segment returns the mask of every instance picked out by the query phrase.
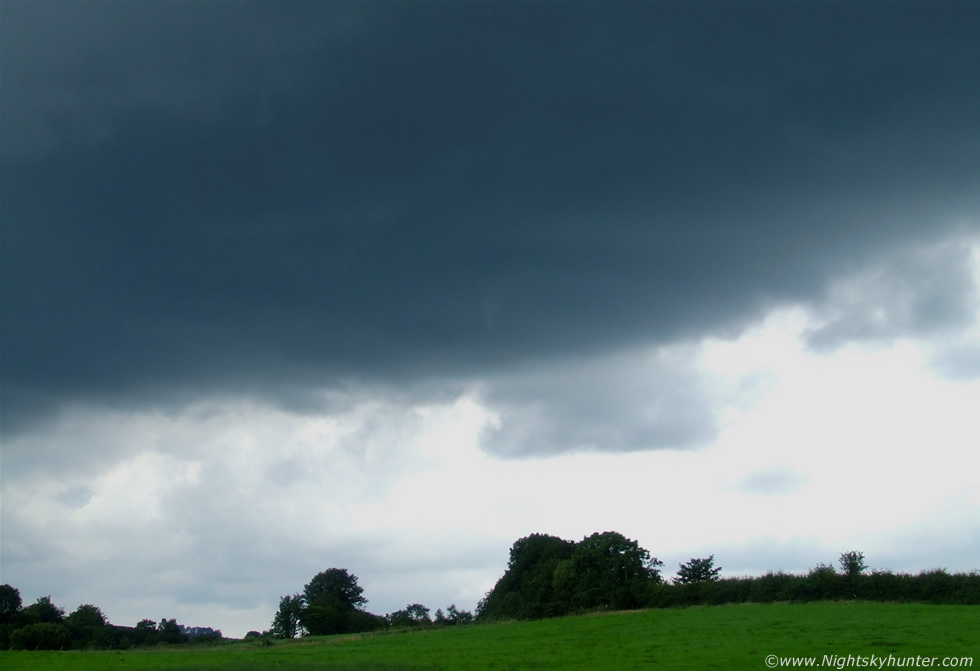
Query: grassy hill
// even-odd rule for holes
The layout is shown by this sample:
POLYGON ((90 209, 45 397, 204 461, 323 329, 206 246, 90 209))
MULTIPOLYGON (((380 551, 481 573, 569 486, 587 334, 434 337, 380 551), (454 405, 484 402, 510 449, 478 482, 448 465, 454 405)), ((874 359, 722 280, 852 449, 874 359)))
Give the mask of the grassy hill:
POLYGON ((825 655, 838 656, 830 661, 832 668, 856 668, 859 663, 846 664, 848 655, 882 658, 937 657, 940 668, 946 657, 972 657, 980 669, 980 607, 972 606, 839 602, 803 604, 751 604, 595 614, 526 622, 515 622, 425 630, 279 641, 270 646, 247 642, 205 648, 183 647, 117 651, 67 652, 0 652, 0 667, 7 671, 22 669, 95 669, 280 670, 325 671, 399 669, 692 669, 767 669, 766 657, 815 657, 814 666, 821 666, 825 655))

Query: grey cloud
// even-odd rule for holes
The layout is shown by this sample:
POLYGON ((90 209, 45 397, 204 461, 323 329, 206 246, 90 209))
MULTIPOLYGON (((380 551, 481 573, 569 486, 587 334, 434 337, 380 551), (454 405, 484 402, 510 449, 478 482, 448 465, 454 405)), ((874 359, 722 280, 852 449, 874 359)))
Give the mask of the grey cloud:
POLYGON ((504 457, 544 456, 577 451, 624 452, 657 449, 683 449, 701 446, 715 437, 716 421, 700 380, 692 370, 689 353, 662 352, 635 351, 580 362, 570 361, 525 371, 491 381, 484 393, 484 402, 499 416, 496 425, 484 428, 481 446, 490 453, 504 457))
POLYGON ((58 501, 71 508, 83 508, 93 497, 94 493, 89 487, 82 485, 73 485, 67 489, 58 496, 58 501))
MULTIPOLYGON (((980 117, 980 48, 971 29, 980 10, 969 4, 888 6, 796 4, 298 3, 105 3, 85 11, 68 3, 3 4, 2 220, 2 420, 5 434, 27 430, 67 403, 82 401, 115 407, 186 404, 212 395, 251 396, 315 410, 320 389, 355 383, 402 386, 489 377, 504 371, 735 329, 775 303, 819 300, 830 276, 874 258, 877 250, 949 234, 947 220, 979 210, 976 118, 980 117)), ((554 442, 641 444, 691 443, 690 418, 677 425, 626 422, 636 433, 621 436, 555 429, 554 442)), ((949 321, 955 307, 930 299, 896 322, 918 330, 949 321)), ((824 341, 868 327, 845 314, 824 341)), ((511 414, 529 428, 536 419, 514 406, 511 414)), ((544 430, 559 411, 544 408, 544 430)), ((667 408, 683 417, 689 402, 667 408)))
POLYGON ((807 484, 808 477, 791 469, 774 469, 754 472, 740 483, 740 487, 749 491, 766 495, 778 495, 790 493, 807 484))
POLYGON ((980 378, 980 344, 974 343, 955 343, 949 346, 941 348, 932 361, 934 368, 944 375, 952 379, 969 380, 980 378))
POLYGON ((136 447, 124 433, 105 430, 104 425, 94 426, 85 413, 90 412, 94 414, 104 408, 89 407, 82 409, 68 409, 51 416, 44 416, 43 430, 23 433, 10 431, 4 426, 3 480, 7 480, 15 472, 19 478, 30 478, 40 471, 61 476, 73 474, 82 478, 96 474, 108 465, 116 463, 135 451, 136 447))
POLYGON ((824 323, 808 331, 806 338, 810 346, 819 349, 831 349, 851 341, 888 340, 904 337, 927 337, 942 333, 955 333, 971 325, 977 316, 978 290, 973 275, 970 240, 953 240, 937 245, 899 250, 860 270, 856 275, 843 278, 832 284, 824 304, 817 309, 818 318, 824 323))

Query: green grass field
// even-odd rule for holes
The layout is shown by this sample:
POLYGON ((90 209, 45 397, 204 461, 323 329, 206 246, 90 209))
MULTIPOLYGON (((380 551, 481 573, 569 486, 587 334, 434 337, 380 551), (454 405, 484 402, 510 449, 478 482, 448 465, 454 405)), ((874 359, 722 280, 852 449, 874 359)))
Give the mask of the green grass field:
POLYGON ((980 670, 980 607, 873 603, 816 603, 808 604, 750 604, 587 615, 530 622, 516 622, 421 631, 310 638, 265 646, 253 642, 207 647, 182 647, 119 651, 67 652, 0 652, 0 670, 13 671, 20 669, 101 669, 276 670, 489 669, 766 669, 766 655, 815 657, 819 667, 824 655, 894 657, 939 657, 973 658, 980 670))

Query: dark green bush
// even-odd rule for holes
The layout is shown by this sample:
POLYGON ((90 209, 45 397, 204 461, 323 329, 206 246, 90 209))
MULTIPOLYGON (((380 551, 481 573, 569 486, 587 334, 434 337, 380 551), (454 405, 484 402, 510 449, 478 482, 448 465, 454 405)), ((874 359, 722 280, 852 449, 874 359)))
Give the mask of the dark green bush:
POLYGON ((46 622, 42 622, 23 627, 14 631, 10 635, 10 648, 16 650, 61 650, 71 647, 71 635, 69 631, 64 625, 46 622))

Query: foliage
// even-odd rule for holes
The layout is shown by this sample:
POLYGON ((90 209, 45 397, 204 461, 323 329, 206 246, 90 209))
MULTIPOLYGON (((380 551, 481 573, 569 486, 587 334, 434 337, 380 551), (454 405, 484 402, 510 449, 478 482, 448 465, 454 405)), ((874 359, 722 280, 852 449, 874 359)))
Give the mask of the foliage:
POLYGON ((21 611, 22 601, 19 590, 8 584, 0 585, 0 650, 8 649, 10 642, 10 634, 18 627, 14 621, 21 611))
POLYGON ((356 609, 366 604, 367 600, 362 596, 363 590, 358 584, 358 580, 356 576, 341 568, 331 568, 316 575, 310 582, 305 585, 303 594, 306 604, 313 605, 320 597, 329 596, 331 603, 335 603, 340 608, 356 609))
POLYGON ((50 595, 49 596, 39 597, 35 603, 23 609, 22 614, 26 620, 32 623, 51 623, 60 624, 65 618, 65 611, 52 603, 50 595))
MULTIPOLYGON (((33 604, 24 608, 15 608, 21 597, 18 590, 6 584, 0 594, 14 610, 6 613, 0 621, 0 651, 10 648, 27 650, 44 649, 116 649, 163 644, 174 645, 188 642, 189 638, 175 619, 162 619, 159 625, 151 619, 143 619, 133 627, 116 626, 108 623, 101 609, 93 604, 82 604, 65 618, 64 610, 53 603, 50 596, 41 597, 33 604)), ((190 629, 208 635, 195 637, 197 643, 222 640, 220 632, 203 626, 190 629)))
POLYGON ((429 615, 429 609, 422 604, 417 603, 408 605, 405 609, 396 611, 388 615, 387 620, 390 627, 407 627, 416 628, 431 625, 432 621, 429 615))
POLYGON ((316 575, 305 587, 302 595, 297 594, 290 597, 281 597, 280 608, 273 622, 274 635, 281 638, 292 638, 297 632, 312 635, 326 635, 372 631, 386 627, 385 618, 365 612, 359 608, 368 601, 362 596, 363 592, 356 576, 341 568, 331 568, 316 575))
POLYGON ((570 558, 576 543, 544 534, 532 534, 517 541, 512 545, 506 572, 477 607, 477 619, 487 620, 513 618, 528 619, 559 615, 568 612, 568 606, 561 602, 556 592, 554 575, 559 563, 570 558))
POLYGON ((10 647, 15 650, 62 650, 71 646, 71 635, 69 631, 64 625, 48 622, 39 622, 13 631, 10 635, 10 647))
POLYGON ((157 626, 155 621, 147 619, 142 619, 135 625, 135 630, 142 633, 155 632, 157 626))
POLYGON ((8 621, 12 618, 12 616, 20 610, 22 606, 21 596, 19 590, 8 584, 0 585, 0 623, 8 621))
POLYGON ((815 655, 818 662, 824 654, 837 653, 882 657, 979 656, 976 634, 980 613, 973 607, 854 602, 845 603, 783 604, 662 609, 439 629, 431 628, 411 635, 379 634, 312 640, 280 641, 270 648, 254 640, 212 648, 146 649, 70 654, 55 652, 0 652, 0 667, 5 671, 30 671, 49 667, 64 671, 141 669, 147 671, 206 669, 213 671, 262 671, 266 669, 296 669, 300 671, 408 669, 568 669, 593 670, 655 668, 687 670, 718 668, 764 670, 766 654, 782 656, 815 655))
POLYGON ((279 608, 272 622, 272 634, 275 638, 286 639, 291 639, 302 633, 302 628, 300 622, 304 607, 303 596, 298 594, 281 597, 279 608))
POLYGON ((169 619, 162 619, 157 627, 157 642, 172 644, 186 642, 189 638, 182 633, 176 619, 169 619))
POLYGON ((333 594, 322 594, 307 604, 300 613, 300 626, 311 635, 323 635, 348 633, 347 615, 355 610, 333 594))
POLYGON ((863 573, 867 568, 863 553, 858 551, 848 551, 840 555, 839 560, 839 564, 844 574, 850 578, 855 578, 863 573))
POLYGON ((799 600, 812 600, 845 598, 848 596, 845 582, 831 564, 817 564, 808 574, 805 582, 797 596, 799 600))
POLYGON ((942 569, 936 569, 913 575, 878 569, 852 576, 839 573, 830 565, 819 564, 804 575, 770 572, 760 577, 727 578, 712 582, 664 585, 652 591, 646 605, 653 607, 665 607, 748 602, 767 603, 783 601, 804 602, 850 599, 881 601, 980 605, 980 573, 951 574, 942 569))
POLYGON ((107 629, 107 620, 99 607, 89 604, 83 604, 65 618, 65 624, 70 633, 72 641, 72 648, 91 648, 106 647, 111 645, 113 639, 112 632, 107 629))
POLYGON ((748 600, 763 603, 769 603, 777 601, 791 601, 791 590, 798 580, 798 576, 780 571, 775 572, 770 571, 759 578, 752 580, 748 600))
POLYGON ((689 562, 680 564, 675 581, 681 584, 717 581, 722 567, 714 567, 714 554, 706 558, 692 558, 689 562))
POLYGON ((593 533, 576 545, 571 557, 556 568, 555 577, 557 591, 574 610, 585 610, 598 608, 627 609, 638 607, 644 602, 649 586, 660 579, 657 567, 663 564, 635 542, 616 532, 593 533))
POLYGON ((349 613, 347 617, 346 627, 347 627, 346 633, 363 633, 387 629, 387 622, 385 617, 377 615, 361 610, 356 610, 349 613))
POLYGON ((66 618, 66 624, 72 627, 104 627, 106 624, 106 619, 100 608, 90 604, 82 604, 66 618))
POLYGON ((454 603, 447 608, 445 615, 442 610, 438 609, 435 616, 434 623, 438 625, 451 626, 461 624, 469 624, 474 621, 474 617, 472 613, 464 610, 458 610, 454 603))
MULTIPOLYGON (((980 572, 951 574, 941 567, 914 575, 866 568, 863 553, 853 551, 840 554, 840 573, 830 564, 819 564, 804 575, 770 572, 758 577, 718 578, 713 556, 684 563, 678 581, 666 585, 657 570, 663 564, 635 542, 613 531, 593 534, 576 543, 538 533, 518 540, 511 548, 507 571, 479 604, 476 616, 451 604, 445 613, 438 609, 433 622, 425 605, 415 603, 384 618, 353 606, 366 603, 356 577, 341 568, 318 573, 302 593, 283 597, 269 633, 249 632, 249 638, 260 637, 263 645, 271 645, 272 635, 289 639, 300 633, 322 635, 370 632, 393 627, 430 628, 507 619, 534 619, 590 610, 611 610, 751 603, 838 601, 845 599, 877 601, 980 605, 980 572)), ((23 608, 18 590, 7 584, 0 587, 0 650, 83 649, 184 644, 192 634, 195 645, 204 646, 221 640, 220 632, 206 627, 183 628, 174 619, 140 620, 134 628, 111 625, 97 606, 84 603, 68 616, 46 596, 23 608)))
POLYGON ((322 595, 311 604, 304 608, 300 617, 300 624, 309 635, 321 635, 346 634, 373 631, 387 627, 385 618, 357 609, 351 608, 338 599, 330 595, 322 595))
POLYGON ((554 616, 597 608, 635 608, 646 602, 650 588, 661 581, 658 569, 663 564, 637 543, 615 532, 594 533, 577 543, 542 534, 535 534, 518 540, 511 549, 507 571, 494 588, 478 606, 477 617, 483 621, 508 618, 529 619, 554 616))

